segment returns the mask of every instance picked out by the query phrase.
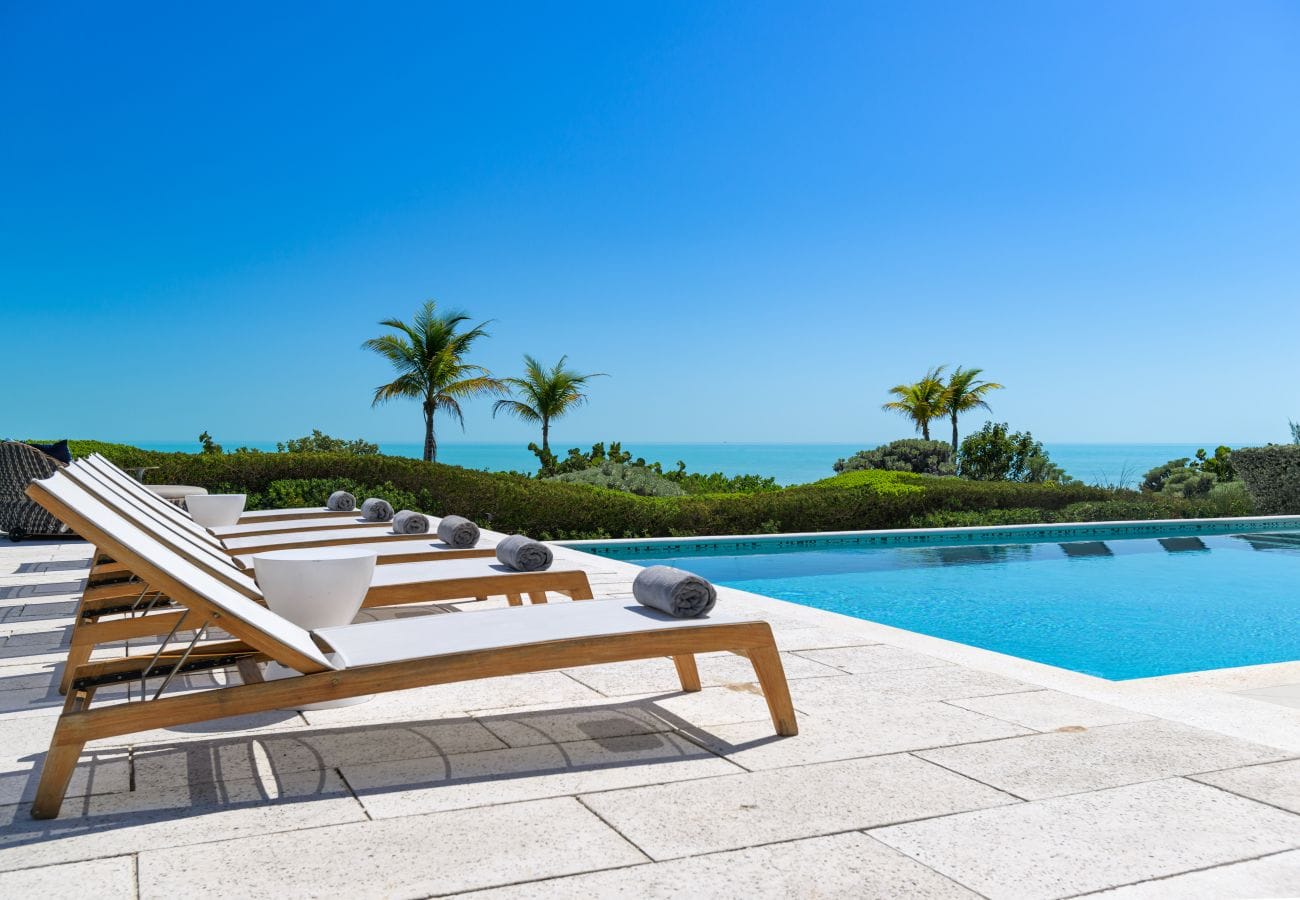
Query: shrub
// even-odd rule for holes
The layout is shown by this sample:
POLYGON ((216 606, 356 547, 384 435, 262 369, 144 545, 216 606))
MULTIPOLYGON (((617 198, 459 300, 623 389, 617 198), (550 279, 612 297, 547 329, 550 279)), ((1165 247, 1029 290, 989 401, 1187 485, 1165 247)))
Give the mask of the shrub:
POLYGON ((157 465, 158 458, 169 455, 154 451, 144 450, 130 445, 92 440, 69 440, 69 448, 73 458, 84 458, 97 452, 121 467, 129 467, 157 465))
MULTIPOLYGON (((706 474, 687 472, 685 462, 679 460, 675 471, 662 472, 663 477, 677 484, 688 494, 750 493, 781 490, 775 478, 750 474, 728 476, 720 472, 706 474)), ((656 471, 660 471, 657 463, 651 467, 656 471)))
POLYGON ((961 442, 958 460, 958 473, 961 477, 981 481, 1004 481, 1042 483, 1067 483, 1073 481, 1061 468, 1052 463, 1041 443, 1034 440, 1030 431, 1010 433, 1007 424, 986 422, 981 430, 968 436, 961 442))
POLYGON ((1225 446, 1219 446, 1211 458, 1204 449, 1198 449, 1194 458, 1181 458, 1172 460, 1147 472, 1140 486, 1142 491, 1152 493, 1163 493, 1191 498, 1208 496, 1216 484, 1231 482, 1237 477, 1231 458, 1232 450, 1225 446))
POLYGON ((627 492, 646 497, 669 497, 680 496, 686 493, 682 487, 667 479, 645 466, 611 462, 605 463, 579 471, 552 476, 546 480, 590 485, 603 488, 627 492))
POLYGON ((1292 444, 1238 449, 1232 453, 1231 459, 1252 500, 1257 513, 1264 515, 1300 513, 1300 444, 1292 444))
POLYGON ((872 469, 907 472, 931 475, 955 475, 952 447, 946 442, 917 439, 902 439, 868 450, 859 451, 849 458, 836 460, 832 468, 838 473, 872 469))
POLYGON ((361 439, 348 440, 325 435, 318 429, 313 429, 311 434, 300 438, 292 439, 282 443, 277 443, 277 451, 283 453, 322 452, 361 456, 373 456, 379 453, 378 445, 361 439))
POLYGON ((921 478, 913 477, 911 473, 873 469, 851 471, 814 483, 813 486, 843 488, 868 486, 883 494, 909 493, 923 491, 921 478))

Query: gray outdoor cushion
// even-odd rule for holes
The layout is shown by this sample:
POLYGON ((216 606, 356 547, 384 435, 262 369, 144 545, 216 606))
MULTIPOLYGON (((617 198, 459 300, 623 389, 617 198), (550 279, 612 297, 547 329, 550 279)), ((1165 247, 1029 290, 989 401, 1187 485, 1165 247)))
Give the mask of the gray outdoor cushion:
POLYGON ((182 500, 185 496, 195 494, 205 495, 209 492, 205 488, 185 485, 144 485, 147 489, 168 500, 182 500))

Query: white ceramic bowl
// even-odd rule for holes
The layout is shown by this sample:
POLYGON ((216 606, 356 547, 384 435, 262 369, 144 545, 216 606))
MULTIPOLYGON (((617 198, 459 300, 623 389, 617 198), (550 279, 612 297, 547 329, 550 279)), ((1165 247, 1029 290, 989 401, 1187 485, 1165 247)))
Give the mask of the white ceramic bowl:
POLYGON ((246 502, 246 494, 192 494, 185 497, 186 510, 197 523, 208 528, 235 525, 243 514, 246 502))
POLYGON ((377 555, 371 551, 339 547, 316 549, 289 549, 257 554, 253 557, 256 580, 270 609, 303 628, 311 629, 352 623, 370 586, 377 555))

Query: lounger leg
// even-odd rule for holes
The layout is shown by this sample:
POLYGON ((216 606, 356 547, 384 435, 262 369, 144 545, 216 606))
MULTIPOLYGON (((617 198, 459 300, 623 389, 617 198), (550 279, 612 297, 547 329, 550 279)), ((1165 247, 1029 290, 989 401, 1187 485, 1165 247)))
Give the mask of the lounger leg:
POLYGON ((701 690, 701 683, 695 658, 692 654, 673 656, 682 690, 686 692, 696 692, 701 690))
POLYGON ((487 596, 477 596, 473 599, 480 602, 485 602, 488 598, 487 596))
POLYGON ((799 732, 781 659, 775 645, 747 651, 767 703, 774 727, 778 735, 793 736, 799 732))
MULTIPOLYGON (((41 777, 32 807, 31 814, 35 819, 57 818, 69 783, 84 746, 84 741, 60 741, 63 728, 57 724, 42 769, 41 777)), ((80 711, 90 704, 90 692, 77 691, 69 695, 64 708, 64 713, 80 711)))
POLYGON ((523 606, 523 601, 520 594, 507 594, 506 596, 509 605, 513 607, 523 606))
POLYGON ((528 597, 533 604, 545 604, 548 602, 546 592, 544 591, 532 591, 528 593, 528 597))
POLYGON ((68 694, 75 672, 78 667, 87 663, 95 646, 93 625, 89 628, 83 620, 79 619, 74 623, 68 655, 60 680, 59 689, 60 694, 68 694))

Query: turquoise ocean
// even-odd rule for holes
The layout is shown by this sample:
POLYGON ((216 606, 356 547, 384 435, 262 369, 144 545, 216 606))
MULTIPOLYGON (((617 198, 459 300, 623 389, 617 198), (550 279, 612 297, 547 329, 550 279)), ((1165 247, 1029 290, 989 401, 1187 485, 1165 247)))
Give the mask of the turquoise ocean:
MULTIPOLYGON (((623 448, 652 462, 657 461, 671 469, 682 459, 690 471, 772 476, 783 485, 806 483, 834 475, 833 462, 876 443, 626 443, 623 448)), ((1085 482, 1135 487, 1145 472, 1171 459, 1193 455, 1200 446, 1212 452, 1217 443, 1043 443, 1053 460, 1072 476, 1085 482)), ((537 460, 523 444, 450 442, 439 443, 439 462, 492 471, 536 472, 537 460)), ((198 442, 131 442, 144 448, 168 451, 199 452, 198 442)), ((422 443, 380 443, 382 453, 419 458, 422 451, 422 443)), ((221 441, 228 450, 240 446, 269 451, 275 450, 275 441, 221 441)), ((557 452, 562 456, 570 444, 557 444, 557 452)))

